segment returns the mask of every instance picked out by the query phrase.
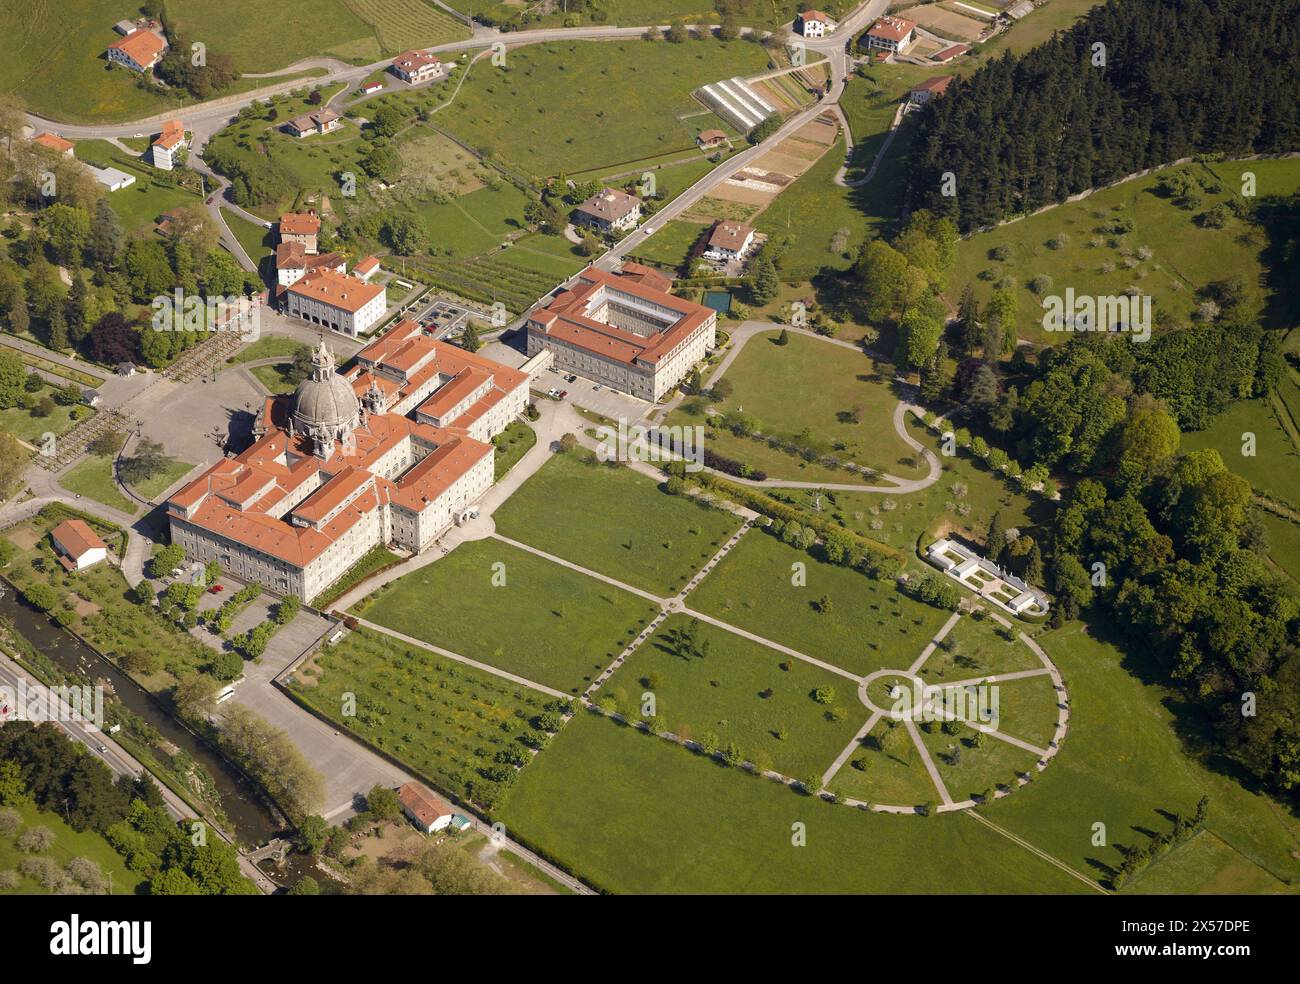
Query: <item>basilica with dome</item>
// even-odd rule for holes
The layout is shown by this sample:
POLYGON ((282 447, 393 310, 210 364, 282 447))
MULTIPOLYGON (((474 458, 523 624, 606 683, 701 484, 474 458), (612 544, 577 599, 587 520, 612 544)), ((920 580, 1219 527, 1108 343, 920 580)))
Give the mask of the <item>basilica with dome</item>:
POLYGON ((528 375, 427 336, 413 322, 403 321, 359 353, 349 371, 342 374, 324 340, 313 353, 311 372, 290 396, 268 396, 257 418, 253 444, 241 453, 224 458, 172 496, 166 505, 172 540, 199 562, 217 561, 228 574, 310 602, 379 543, 412 555, 423 551, 463 517, 494 483, 494 449, 490 439, 523 413, 528 401, 528 375))

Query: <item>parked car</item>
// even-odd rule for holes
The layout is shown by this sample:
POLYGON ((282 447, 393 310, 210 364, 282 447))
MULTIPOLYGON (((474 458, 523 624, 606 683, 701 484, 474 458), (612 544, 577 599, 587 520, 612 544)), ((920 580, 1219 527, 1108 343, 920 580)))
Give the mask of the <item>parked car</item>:
POLYGON ((224 591, 224 585, 216 584, 208 589, 209 593, 214 594, 218 594, 224 591))
POLYGON ((570 374, 565 377, 566 382, 571 384, 577 382, 577 376, 574 374, 570 374))
POLYGON ((568 394, 568 390, 560 390, 558 393, 558 399, 562 399, 566 398, 568 394))

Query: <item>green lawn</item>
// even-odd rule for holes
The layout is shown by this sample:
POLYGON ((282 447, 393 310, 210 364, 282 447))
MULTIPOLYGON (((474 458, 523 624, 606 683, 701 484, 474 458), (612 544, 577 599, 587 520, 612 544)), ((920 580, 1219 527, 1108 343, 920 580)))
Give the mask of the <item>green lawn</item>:
POLYGON ((671 496, 659 490, 653 481, 627 468, 602 465, 581 452, 554 456, 494 514, 497 532, 664 597, 677 593, 739 527, 741 520, 733 514, 705 506, 692 498, 671 496))
POLYGON ((380 570, 388 567, 399 561, 399 556, 382 544, 377 544, 323 592, 311 600, 311 605, 317 609, 326 610, 353 587, 380 570))
POLYGON ((682 220, 673 220, 658 229, 637 251, 637 259, 668 268, 676 275, 682 275, 687 272, 687 264, 691 251, 708 227, 698 223, 682 220))
POLYGON ((138 483, 133 484, 132 488, 141 496, 152 501, 193 468, 194 464, 175 458, 169 458, 166 467, 157 474, 138 483))
POLYGON ((1258 515, 1265 528, 1268 546, 1268 556, 1295 581, 1300 582, 1300 524, 1291 521, 1259 509, 1258 515))
POLYGON ((113 458, 88 455, 60 477, 59 482, 68 491, 81 495, 130 515, 135 515, 139 505, 120 492, 113 476, 113 458))
POLYGON ((265 335, 252 343, 227 360, 227 364, 234 365, 271 358, 291 358, 299 349, 304 347, 304 343, 298 339, 275 335, 265 335))
POLYGON ((656 712, 671 732, 685 738, 699 739, 711 732, 722 746, 735 742, 747 760, 796 778, 824 772, 867 718, 852 682, 696 619, 696 656, 680 651, 674 640, 693 620, 680 614, 671 616, 602 687, 598 694, 614 696, 621 712, 633 718, 642 718, 643 693, 654 693, 656 712), (817 702, 811 694, 823 686, 836 691, 830 705, 817 702), (835 708, 840 721, 829 718, 835 708))
POLYGON ((911 664, 946 619, 948 613, 906 598, 891 580, 876 580, 851 569, 828 564, 757 530, 747 535, 689 597, 689 607, 860 675, 885 667, 904 668, 911 664), (792 564, 806 563, 806 587, 792 586, 792 564), (822 614, 814 606, 824 594, 831 600, 831 610, 822 614))
POLYGON ((513 421, 493 442, 497 448, 494 463, 495 480, 499 481, 536 443, 537 438, 536 433, 531 427, 519 421, 513 421))
POLYGON ((1236 402, 1214 418, 1205 430, 1187 432, 1182 435, 1182 450, 1217 449, 1229 471, 1247 479, 1259 491, 1285 501, 1300 504, 1300 452, 1282 428, 1268 398, 1236 402), (1247 435, 1254 435, 1254 455, 1245 454, 1248 443, 1247 435))
MULTIPOLYGON (((50 433, 56 436, 62 435, 72 428, 76 422, 73 418, 74 413, 85 415, 89 409, 85 407, 57 405, 48 416, 41 416, 38 411, 28 410, 18 406, 0 410, 0 430, 5 431, 26 442, 38 445, 43 435, 50 433)), ((47 387, 40 395, 47 395, 51 388, 47 387)))
POLYGON ((276 234, 274 229, 265 227, 247 220, 227 209, 222 211, 222 217, 227 226, 255 264, 259 264, 261 258, 273 252, 276 242, 276 234))
MULTIPOLYGON (((85 858, 97 864, 104 877, 105 886, 111 876, 112 894, 121 895, 134 894, 143 887, 144 879, 127 868, 124 860, 102 835, 94 831, 76 831, 69 827, 57 813, 38 810, 33 804, 13 807, 21 817, 22 825, 13 836, 0 837, 0 872, 16 870, 23 859, 34 857, 49 859, 61 868, 74 858, 85 858), (14 844, 23 831, 42 826, 55 834, 54 845, 47 851, 34 855, 19 850, 14 844)), ((29 877, 22 876, 17 887, 10 889, 0 888, 0 895, 47 895, 50 891, 29 877)))
POLYGON ((538 177, 564 172, 616 168, 620 164, 694 147, 694 129, 678 118, 699 107, 690 94, 699 86, 735 76, 748 76, 764 70, 769 64, 766 50, 751 42, 667 44, 624 40, 605 42, 561 42, 510 49, 505 68, 494 67, 485 59, 476 63, 454 104, 436 115, 435 123, 524 173, 538 177))
POLYGON ((1210 796, 1209 830, 1236 850, 1222 853, 1213 872, 1203 864, 1181 866, 1176 862, 1184 847, 1161 860, 1133 884, 1139 886, 1153 875, 1166 891, 1179 894, 1235 885, 1254 885, 1261 877, 1256 865, 1286 879, 1300 878, 1300 862, 1292 856, 1300 844, 1300 824, 1283 806, 1243 786, 1229 764, 1214 759, 1202 761, 1195 752, 1207 732, 1198 710, 1181 697, 1158 686, 1144 684, 1140 678, 1159 672, 1137 651, 1127 657, 1076 622, 1064 629, 1041 634, 1040 642, 1063 672, 1071 701, 1070 729, 1060 753, 1030 787, 982 809, 993 821, 1092 876, 1103 880, 1122 857, 1116 846, 1130 847, 1147 842, 1147 831, 1168 831, 1171 825, 1162 812, 1192 813, 1201 795, 1210 796), (1104 822, 1108 836, 1105 847, 1092 847, 1092 825, 1104 822))
POLYGON ((441 788, 482 803, 494 798, 497 783, 484 778, 477 770, 491 766, 497 753, 511 744, 518 747, 517 736, 530 730, 527 720, 542 711, 550 697, 364 628, 347 634, 339 643, 326 647, 294 673, 290 689, 301 700, 337 724, 402 761, 441 788), (355 716, 344 715, 345 695, 355 695, 355 716))
POLYGON ((150 166, 137 162, 106 141, 82 140, 75 143, 75 153, 79 159, 98 167, 110 166, 135 176, 135 183, 123 189, 107 193, 106 198, 128 235, 138 235, 150 232, 164 213, 174 208, 193 205, 202 201, 201 196, 195 192, 169 184, 150 166))
POLYGON ((828 788, 848 798, 868 803, 901 806, 916 806, 939 801, 939 794, 928 774, 921 756, 901 723, 882 720, 829 781, 828 788), (902 729, 897 746, 886 750, 881 744, 883 735, 891 729, 902 729))
POLYGON ((615 893, 826 893, 915 894, 1075 893, 1087 889, 1076 880, 968 818, 946 815, 930 818, 878 815, 815 800, 776 783, 739 773, 663 741, 597 717, 581 715, 518 777, 499 813, 514 836, 615 893), (575 791, 582 791, 582 823, 572 822, 575 791), (794 846, 793 824, 803 824, 807 846, 794 846))
POLYGON ((287 362, 271 365, 254 366, 249 370, 266 389, 273 395, 280 395, 292 393, 296 390, 297 384, 290 379, 292 364, 287 362))
POLYGON ((853 190, 834 184, 833 178, 845 161, 846 148, 842 136, 814 165, 779 195, 754 223, 757 229, 775 239, 786 238, 790 246, 779 259, 778 268, 784 280, 810 279, 823 269, 844 270, 852 265, 864 241, 874 235, 873 225, 855 203, 853 190))
POLYGON ((655 607, 637 597, 496 540, 466 542, 435 563, 391 583, 353 608, 355 612, 374 622, 557 689, 578 693, 609 663, 654 616, 655 607), (493 587, 494 574, 505 578, 505 585, 493 587))
POLYGON ((979 676, 1023 671, 1042 668, 1042 663, 1030 649, 1017 639, 1008 640, 1001 633, 1005 631, 990 618, 962 617, 923 665, 920 671, 931 684, 942 684, 946 681, 968 679, 979 676))
POLYGON ((891 417, 899 401, 889 377, 891 368, 859 352, 823 338, 790 332, 786 346, 775 344, 780 333, 773 331, 752 336, 723 377, 735 388, 730 398, 716 405, 720 413, 738 407, 755 419, 757 431, 805 444, 798 436, 804 433, 834 456, 905 478, 923 476, 925 466, 895 432, 891 417), (800 393, 796 401, 788 397, 794 392, 800 393))
MULTIPOLYGON (((928 729, 920 728, 921 737, 951 798, 958 802, 978 796, 998 784, 1011 785, 1021 773, 1032 773, 1038 759, 1038 755, 986 735, 981 739, 978 748, 974 744, 974 731, 964 728, 955 735, 947 735, 937 724, 928 729)), ((1031 789, 1017 788, 1011 795, 1017 795, 1031 789)))
MULTIPOLYGON (((913 550, 923 532, 928 535, 942 528, 981 543, 994 513, 1001 510, 1005 526, 1024 531, 1045 520, 1052 507, 1040 499, 1033 499, 973 458, 963 454, 948 456, 939 454, 941 443, 909 414, 907 428, 910 435, 937 453, 942 471, 938 481, 924 489, 902 495, 837 491, 823 495, 823 508, 833 519, 862 534, 903 550, 913 550)), ((811 508, 814 491, 790 489, 787 498, 803 508, 811 508)))

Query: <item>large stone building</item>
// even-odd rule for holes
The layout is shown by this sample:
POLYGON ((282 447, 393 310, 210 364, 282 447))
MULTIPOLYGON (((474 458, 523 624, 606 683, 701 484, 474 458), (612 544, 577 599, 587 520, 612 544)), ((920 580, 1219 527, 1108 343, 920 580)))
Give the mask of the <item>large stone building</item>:
POLYGON ((662 288, 662 280, 625 269, 619 276, 592 268, 581 273, 576 287, 557 296, 548 307, 531 314, 526 325, 528 356, 544 351, 553 352, 556 366, 653 403, 674 387, 716 344, 716 312, 712 309, 672 295, 662 288))
POLYGON ((215 560, 232 576, 310 601, 380 543, 416 553, 424 550, 490 488, 494 479, 494 449, 489 442, 527 402, 527 377, 518 372, 411 331, 411 322, 402 322, 393 335, 373 343, 348 377, 335 372, 334 355, 322 344, 314 355, 312 372, 291 397, 269 397, 258 418, 254 444, 239 455, 221 460, 170 498, 167 504, 172 540, 200 563, 215 560))
POLYGON ((286 288, 284 298, 285 311, 291 316, 354 337, 365 333, 385 316, 387 309, 386 288, 324 267, 318 267, 295 281, 286 288))

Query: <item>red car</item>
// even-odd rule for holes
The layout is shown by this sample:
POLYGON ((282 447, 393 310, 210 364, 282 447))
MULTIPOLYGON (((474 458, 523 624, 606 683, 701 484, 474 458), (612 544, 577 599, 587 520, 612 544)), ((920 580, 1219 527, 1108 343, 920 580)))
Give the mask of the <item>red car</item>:
POLYGON ((224 591, 224 585, 217 584, 209 588, 209 593, 218 594, 224 591))

